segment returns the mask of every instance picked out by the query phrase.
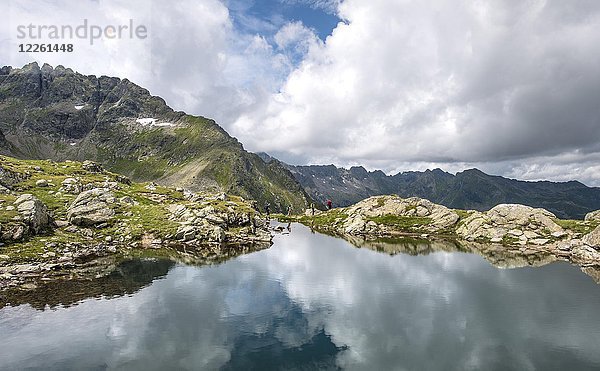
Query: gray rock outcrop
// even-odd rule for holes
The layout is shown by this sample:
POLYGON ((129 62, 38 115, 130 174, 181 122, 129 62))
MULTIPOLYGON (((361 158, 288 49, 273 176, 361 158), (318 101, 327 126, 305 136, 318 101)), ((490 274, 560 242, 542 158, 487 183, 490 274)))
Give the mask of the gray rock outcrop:
POLYGON ((596 247, 600 247, 600 226, 598 226, 591 232, 582 237, 582 242, 585 244, 589 246, 596 247))
POLYGON ((78 196, 68 209, 67 214, 68 221, 72 224, 80 226, 91 226, 108 222, 114 217, 115 213, 114 209, 115 207, 116 199, 112 192, 107 189, 101 188, 96 188, 91 190, 82 192, 78 196))
POLYGON ((465 219, 457 230, 457 234, 461 237, 467 240, 475 240, 481 238, 490 240, 493 242, 499 242, 506 238, 513 240, 518 244, 524 245, 528 243, 540 245, 546 244, 554 238, 561 237, 566 234, 562 227, 554 222, 555 215, 544 209, 515 204, 500 204, 493 208, 487 212, 475 212, 465 219))
POLYGON ((95 162, 87 160, 82 163, 82 168, 85 170, 89 172, 96 173, 100 173, 104 172, 104 171, 103 167, 99 164, 95 162))
POLYGON ((600 266, 600 251, 599 251, 592 247, 584 244, 584 245, 575 246, 570 253, 570 260, 574 263, 583 266, 600 266))
POLYGON ((184 205, 170 205, 168 208, 171 214, 171 219, 181 223, 175 235, 175 239, 185 242, 197 240, 219 243, 241 238, 252 242, 270 242, 272 237, 262 220, 258 217, 245 212, 237 211, 233 204, 225 210, 219 209, 209 205, 199 208, 187 207, 184 205), (228 233, 232 228, 236 228, 235 233, 228 233))
POLYGON ((0 184, 5 188, 9 189, 13 189, 14 185, 30 177, 27 173, 19 173, 0 166, 0 184))
POLYGON ((62 181, 61 187, 59 190, 60 192, 72 194, 78 194, 82 192, 83 188, 81 183, 78 179, 72 178, 67 178, 62 181))
POLYGON ((21 215, 22 219, 29 227, 33 233, 37 234, 48 228, 52 220, 48 212, 48 210, 45 204, 32 194, 23 194, 17 198, 17 199, 14 203, 17 208, 17 210, 21 215))
POLYGON ((596 210, 586 214, 585 217, 585 221, 595 221, 600 222, 600 210, 596 210))
POLYGON ((432 232, 440 231, 455 225, 459 219, 459 215, 444 206, 433 203, 425 199, 414 197, 404 199, 398 196, 376 196, 364 200, 352 206, 342 209, 342 212, 349 216, 343 223, 343 232, 349 234, 369 234, 384 228, 368 218, 389 216, 409 218, 423 218, 420 220, 427 220, 428 222, 420 226, 423 231, 432 232))

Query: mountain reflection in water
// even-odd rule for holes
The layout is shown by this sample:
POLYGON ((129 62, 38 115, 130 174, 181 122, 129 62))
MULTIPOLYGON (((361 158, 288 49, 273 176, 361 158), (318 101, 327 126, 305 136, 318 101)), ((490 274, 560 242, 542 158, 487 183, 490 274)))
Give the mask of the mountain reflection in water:
POLYGON ((37 310, 30 305, 10 306, 0 309, 0 332, 3 338, 3 350, 0 354, 0 369, 42 368, 55 369, 311 369, 317 368, 439 370, 466 369, 592 369, 600 367, 600 323, 595 318, 600 309, 600 286, 577 268, 562 261, 534 268, 498 269, 463 246, 411 243, 401 246, 384 240, 368 246, 386 253, 354 248, 344 240, 310 232, 308 228, 293 224, 291 234, 276 236, 273 248, 242 256, 217 266, 160 265, 130 269, 131 276, 122 278, 139 283, 138 288, 98 298, 98 291, 73 306, 37 310), (145 273, 146 279, 132 278, 145 273))

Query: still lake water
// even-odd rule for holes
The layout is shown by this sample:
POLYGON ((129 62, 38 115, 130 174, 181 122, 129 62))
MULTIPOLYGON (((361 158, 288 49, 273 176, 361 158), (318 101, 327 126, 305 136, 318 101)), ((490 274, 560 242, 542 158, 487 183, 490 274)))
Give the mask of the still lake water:
POLYGON ((3 307, 0 311, 0 369, 103 370, 192 370, 347 369, 370 370, 575 370, 600 369, 600 286, 576 267, 560 262, 534 268, 498 269, 478 255, 456 252, 438 252, 415 256, 404 254, 390 255, 351 245, 344 240, 313 233, 302 225, 293 225, 292 234, 276 236, 274 246, 265 250, 241 256, 219 265, 201 267, 180 265, 165 261, 133 261, 124 263, 116 274, 86 289, 78 288, 68 295, 79 295, 82 299, 75 302, 62 301, 60 292, 48 293, 48 305, 38 303, 3 307))

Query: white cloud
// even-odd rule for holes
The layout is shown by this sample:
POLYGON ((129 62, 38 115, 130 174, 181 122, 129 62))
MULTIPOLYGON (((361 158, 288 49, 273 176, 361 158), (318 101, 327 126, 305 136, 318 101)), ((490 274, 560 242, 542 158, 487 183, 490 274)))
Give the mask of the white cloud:
POLYGON ((283 3, 292 4, 303 4, 309 6, 314 9, 319 9, 323 10, 332 14, 336 13, 340 3, 343 1, 341 0, 279 0, 283 3))
MULTIPOLYGON (((588 3, 587 9, 566 6, 571 13, 561 17, 565 5, 559 2, 487 3, 462 3, 406 1, 400 2, 347 0, 339 5, 339 15, 348 22, 338 26, 322 47, 310 49, 302 63, 290 74, 286 82, 259 111, 243 113, 231 129, 251 149, 300 155, 314 163, 332 162, 344 165, 359 163, 391 170, 400 162, 415 164, 420 162, 440 163, 444 169, 463 162, 496 169, 495 163, 545 157, 549 159, 576 150, 590 149, 600 140, 600 110, 592 100, 600 91, 600 68, 596 46, 600 41, 598 7, 588 3)), ((600 183, 600 173, 590 170, 587 177, 591 183, 600 183)), ((570 175, 574 175, 577 162, 567 165, 570 175)), ((514 167, 503 174, 516 174, 514 167)))
POLYGON ((171 3, 116 0, 70 2, 64 1, 9 1, 9 23, 0 28, 1 63, 19 66, 36 59, 54 65, 63 64, 83 73, 126 77, 163 97, 175 109, 214 118, 250 150, 274 152, 284 158, 311 163, 359 164, 388 171, 419 168, 429 163, 451 171, 473 166, 520 178, 580 179, 591 185, 600 185, 600 173, 591 161, 600 153, 600 108, 595 100, 600 94, 600 60, 597 46, 600 42, 600 3, 581 0, 572 1, 476 2, 355 0, 335 1, 305 0, 292 2, 329 10, 343 19, 324 42, 300 22, 280 22, 248 28, 258 30, 269 28, 268 35, 250 34, 236 28, 227 4, 241 23, 262 21, 248 11, 249 2, 208 0, 171 3), (124 23, 130 19, 149 26, 150 36, 147 40, 106 40, 93 46, 77 41, 75 54, 17 54, 16 24, 76 24, 86 18, 97 24, 124 23))
POLYGON ((315 42, 316 44, 318 39, 312 30, 305 27, 301 22, 298 21, 292 22, 286 24, 275 34, 274 39, 278 47, 282 49, 290 47, 294 47, 303 46, 308 52, 308 47, 315 42))

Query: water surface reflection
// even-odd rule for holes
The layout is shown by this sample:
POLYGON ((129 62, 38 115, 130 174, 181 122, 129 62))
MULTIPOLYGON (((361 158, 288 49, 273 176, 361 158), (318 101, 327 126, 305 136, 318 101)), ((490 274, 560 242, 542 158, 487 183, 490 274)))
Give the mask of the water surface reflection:
POLYGON ((41 311, 29 305, 11 306, 0 309, 0 332, 3 338, 3 350, 0 354, 0 368, 89 369, 282 369, 317 368, 380 369, 565 369, 591 369, 600 367, 600 323, 594 319, 600 311, 600 287, 577 268, 561 261, 536 268, 497 269, 478 255, 454 251, 447 252, 431 251, 427 255, 383 254, 372 250, 354 248, 346 241, 310 232, 306 227, 294 225, 291 234, 277 236, 273 248, 239 257, 218 266, 197 267, 181 265, 165 266, 167 275, 125 296, 84 300, 71 307, 54 307, 41 311))

